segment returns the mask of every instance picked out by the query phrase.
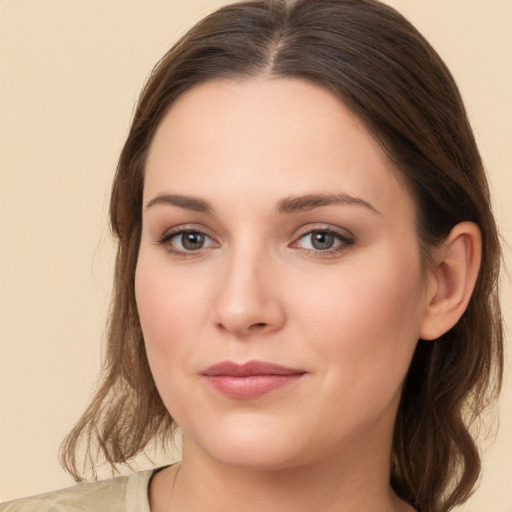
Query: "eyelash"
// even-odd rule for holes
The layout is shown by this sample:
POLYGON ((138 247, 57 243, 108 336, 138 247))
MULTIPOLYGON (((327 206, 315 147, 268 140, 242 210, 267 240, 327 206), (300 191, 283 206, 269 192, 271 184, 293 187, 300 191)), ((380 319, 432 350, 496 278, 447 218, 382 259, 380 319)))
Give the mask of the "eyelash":
POLYGON ((292 244, 290 244, 290 247, 297 247, 298 242, 308 236, 312 235, 314 233, 319 233, 332 235, 340 242, 338 246, 324 250, 312 249, 304 249, 310 256, 325 257, 334 257, 345 251, 354 244, 355 240, 354 238, 341 233, 338 231, 330 228, 320 227, 313 228, 310 228, 306 231, 300 234, 292 244))
POLYGON ((195 257, 199 256, 199 253, 202 248, 195 251, 178 250, 174 248, 171 243, 170 243, 172 239, 185 234, 197 234, 202 235, 206 238, 213 241, 212 238, 207 235, 199 229, 187 228, 180 228, 170 232, 166 232, 165 234, 158 238, 157 243, 159 245, 166 246, 166 249, 173 254, 184 258, 189 257, 195 257))
MULTIPOLYGON (((302 249, 308 254, 312 256, 323 257, 334 257, 343 252, 353 245, 355 241, 353 237, 342 234, 338 231, 328 228, 319 227, 315 228, 310 228, 299 235, 289 246, 297 248, 299 241, 314 233, 319 233, 333 235, 339 243, 336 247, 323 250, 313 249, 302 249)), ((183 258, 192 257, 198 257, 201 250, 206 248, 201 248, 194 251, 178 250, 172 247, 170 242, 173 238, 187 234, 197 234, 202 235, 210 240, 218 246, 218 243, 199 229, 192 229, 188 228, 184 229, 181 228, 174 231, 168 232, 158 238, 157 243, 159 245, 165 246, 168 251, 183 258)))

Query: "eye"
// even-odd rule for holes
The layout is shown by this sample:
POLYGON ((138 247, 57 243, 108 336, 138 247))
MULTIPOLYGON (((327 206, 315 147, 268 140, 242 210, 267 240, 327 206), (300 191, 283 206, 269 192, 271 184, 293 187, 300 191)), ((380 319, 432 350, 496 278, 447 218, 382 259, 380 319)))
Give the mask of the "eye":
POLYGON ((176 232, 165 234, 159 241, 160 244, 165 245, 173 252, 186 254, 188 253, 215 246, 215 242, 208 236, 200 231, 190 230, 181 230, 176 232))
POLYGON ((328 229, 315 229, 309 231, 301 236, 297 241, 292 244, 292 247, 298 247, 317 254, 321 253, 330 254, 343 250, 354 243, 354 240, 338 232, 328 229))
POLYGON ((339 241, 336 237, 334 233, 325 231, 314 231, 301 238, 307 241, 306 244, 311 246, 309 247, 303 247, 318 250, 327 250, 333 248, 339 241))

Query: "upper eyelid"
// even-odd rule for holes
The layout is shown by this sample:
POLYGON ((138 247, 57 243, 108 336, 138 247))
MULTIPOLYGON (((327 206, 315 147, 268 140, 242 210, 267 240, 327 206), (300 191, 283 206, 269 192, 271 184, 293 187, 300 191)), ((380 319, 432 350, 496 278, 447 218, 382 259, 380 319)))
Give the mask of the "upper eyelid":
POLYGON ((205 226, 196 224, 181 224, 174 227, 166 229, 163 233, 159 238, 167 237, 179 234, 185 232, 197 232, 205 235, 213 239, 212 231, 205 226))
POLYGON ((354 237, 345 235, 337 231, 328 229, 313 229, 307 231, 299 236, 295 237, 294 241, 289 246, 294 246, 301 240, 307 236, 312 234, 315 232, 324 232, 332 234, 337 237, 343 243, 350 245, 352 245, 355 241, 354 237))
MULTIPOLYGON (((354 235, 346 228, 344 228, 325 223, 310 223, 295 229, 295 237, 299 234, 306 234, 315 231, 327 231, 341 234, 346 233, 351 236, 354 235)), ((164 235, 168 234, 185 232, 189 231, 194 232, 199 232, 207 235, 213 231, 202 224, 181 224, 165 230, 164 235)))
POLYGON ((315 231, 323 231, 333 233, 338 235, 343 238, 347 238, 354 239, 355 237, 351 231, 346 228, 330 225, 332 224, 313 223, 313 227, 310 223, 296 230, 295 240, 301 237, 311 233, 315 231))

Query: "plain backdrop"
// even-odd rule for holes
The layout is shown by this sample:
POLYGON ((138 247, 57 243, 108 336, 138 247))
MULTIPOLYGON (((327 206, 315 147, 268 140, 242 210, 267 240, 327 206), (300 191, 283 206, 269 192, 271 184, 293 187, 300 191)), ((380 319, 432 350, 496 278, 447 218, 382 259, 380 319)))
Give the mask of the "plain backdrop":
MULTIPOLYGON (((107 226, 107 208, 110 185, 119 152, 125 139, 136 98, 150 69, 172 43, 203 15, 227 1, 215 0, 0 0, 0 501, 71 485, 73 481, 61 470, 57 458, 59 444, 87 404, 98 375, 105 317, 108 309, 114 251, 107 226)), ((420 29, 447 62, 462 91, 494 191, 496 212, 504 238, 512 242, 512 0, 388 0, 420 29)), ((512 512, 512 385, 508 363, 506 386, 502 397, 499 434, 494 442, 487 442, 481 487, 463 510, 470 512, 512 512)), ((505 277, 503 284, 505 318, 512 325, 510 281, 505 277)), ((505 259, 510 261, 511 252, 506 248, 505 259)))

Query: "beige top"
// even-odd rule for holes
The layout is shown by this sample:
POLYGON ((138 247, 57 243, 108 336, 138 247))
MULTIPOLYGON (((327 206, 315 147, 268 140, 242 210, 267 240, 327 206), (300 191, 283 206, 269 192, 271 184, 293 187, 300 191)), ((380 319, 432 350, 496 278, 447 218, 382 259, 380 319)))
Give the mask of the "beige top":
POLYGON ((20 499, 0 504, 0 512, 150 512, 148 497, 148 487, 150 478, 157 470, 148 470, 106 480, 96 482, 79 484, 69 488, 30 497, 20 499))

